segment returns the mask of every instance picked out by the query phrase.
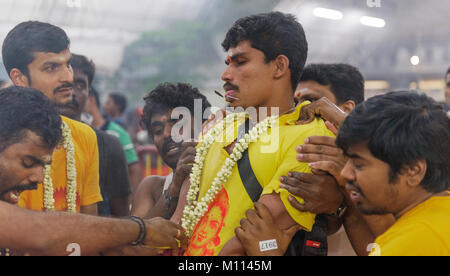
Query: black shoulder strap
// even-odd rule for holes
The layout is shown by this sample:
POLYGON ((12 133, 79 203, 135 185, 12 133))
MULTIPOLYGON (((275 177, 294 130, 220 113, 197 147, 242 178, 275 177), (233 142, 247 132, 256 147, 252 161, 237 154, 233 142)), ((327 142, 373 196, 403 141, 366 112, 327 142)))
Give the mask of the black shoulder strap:
MULTIPOLYGON (((326 256, 328 247, 327 244, 327 235, 328 221, 326 217, 318 214, 316 217, 315 223, 311 232, 304 231, 302 230, 297 232, 293 238, 286 252, 285 256, 326 256)), ((262 194, 263 188, 257 179, 250 162, 248 151, 248 150, 242 153, 242 158, 237 163, 239 173, 243 184, 250 198, 253 202, 257 202, 262 194)), ((250 126, 247 119, 246 123, 239 128, 238 133, 243 131, 243 127, 246 134, 249 130, 250 126)))
MULTIPOLYGON (((242 153, 242 157, 237 163, 239 173, 243 184, 250 198, 253 202, 257 202, 262 194, 263 189, 256 177, 253 170, 251 166, 249 157, 248 150, 247 150, 242 153)), ((249 132, 251 127, 250 124, 250 120, 246 120, 246 122, 239 127, 238 132, 238 140, 240 139, 239 137, 244 135, 244 134, 249 132)))

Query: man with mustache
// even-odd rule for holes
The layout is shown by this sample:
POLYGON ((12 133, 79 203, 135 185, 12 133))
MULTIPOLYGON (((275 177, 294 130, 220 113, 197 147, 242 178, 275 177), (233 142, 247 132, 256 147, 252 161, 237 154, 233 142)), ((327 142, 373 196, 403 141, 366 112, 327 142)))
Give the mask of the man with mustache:
MULTIPOLYGON (((259 14, 239 19, 228 32, 222 45, 227 54, 225 62, 227 66, 221 78, 224 82, 225 98, 233 108, 241 108, 256 111, 256 118, 247 119, 241 118, 219 131, 219 138, 214 140, 207 151, 202 167, 200 180, 190 179, 197 183, 190 192, 190 183, 186 180, 182 195, 190 194, 190 198, 181 197, 179 205, 172 219, 177 222, 181 220, 192 230, 190 244, 185 255, 244 255, 244 251, 234 232, 240 221, 246 216, 246 211, 254 206, 254 200, 267 205, 275 220, 276 225, 281 229, 288 229, 292 236, 299 230, 311 231, 315 222, 315 215, 307 212, 299 212, 288 203, 289 193, 279 188, 281 176, 291 171, 310 173, 307 164, 296 162, 296 147, 308 137, 316 135, 320 136, 331 135, 321 120, 315 120, 312 124, 296 127, 295 122, 304 104, 295 107, 294 92, 301 76, 306 60, 308 47, 303 29, 294 16, 275 12, 264 14, 259 14), (276 126, 260 133, 261 138, 249 144, 248 151, 242 150, 240 142, 251 127, 260 123, 276 113, 280 116, 274 120, 276 126), (204 199, 207 209, 194 203, 204 199), (239 160, 231 167, 228 157, 239 160), (244 154, 230 154, 236 149, 244 154), (214 197, 208 194, 218 189, 217 193, 214 197), (198 219, 194 219, 198 213, 204 214, 198 219), (183 212, 187 205, 189 212, 183 212), (268 143, 274 147, 267 149, 268 143), (219 185, 212 187, 213 182, 219 185), (223 180, 226 174, 228 179, 223 180), (194 206, 200 206, 201 210, 194 206)), ((276 247, 271 240, 261 241, 260 251, 276 247)))
POLYGON ((423 94, 412 92, 394 92, 372 98, 357 107, 345 120, 340 127, 336 143, 349 159, 341 173, 342 177, 347 181, 346 189, 349 194, 350 207, 344 221, 345 227, 351 241, 360 245, 359 251, 361 255, 367 244, 375 242, 371 255, 395 256, 414 255, 450 256, 450 198, 448 190, 450 182, 450 119, 437 102, 423 94), (360 213, 367 215, 392 214, 397 222, 379 237, 374 236, 361 217, 360 213))
MULTIPOLYGON (((119 141, 116 137, 110 135, 103 131, 94 129, 97 136, 97 141, 99 150, 100 178, 100 187, 103 199, 103 202, 99 203, 99 215, 104 216, 124 217, 129 215, 129 210, 131 190, 129 179, 127 175, 127 164, 125 154, 119 141)), ((74 78, 73 97, 71 103, 60 109, 61 114, 77 121, 81 121, 83 116, 86 112, 86 107, 89 100, 89 95, 91 92, 91 86, 95 73, 95 66, 93 62, 89 60, 84 56, 72 54, 72 66, 74 74, 74 78)))
POLYGON ((141 216, 147 218, 159 217, 170 218, 176 208, 181 187, 183 182, 190 174, 196 151, 195 147, 198 143, 191 141, 181 141, 183 136, 190 139, 196 138, 195 131, 194 120, 198 120, 203 121, 203 115, 207 109, 211 106, 205 96, 200 93, 198 89, 194 88, 190 84, 179 83, 175 84, 169 83, 164 83, 157 87, 144 98, 145 102, 143 113, 142 120, 159 153, 163 160, 174 172, 167 177, 157 176, 151 176, 144 179, 140 185, 132 204, 132 215, 141 216), (175 124, 190 118, 172 119, 172 115, 177 108, 182 109, 184 108, 190 116, 191 121, 186 121, 186 129, 182 129, 183 133, 174 133, 173 128, 175 124), (202 118, 194 118, 195 114, 195 103, 196 99, 201 105, 201 114, 202 118))
MULTIPOLYGON (((73 73, 71 65, 70 41, 63 30, 50 24, 36 21, 28 21, 18 25, 9 32, 4 41, 2 51, 4 64, 11 80, 17 86, 30 87, 40 91, 49 98, 57 108, 64 108, 67 104, 71 105, 73 90, 73 73)), ((53 185, 53 203, 50 196, 44 197, 44 185, 39 185, 38 190, 23 192, 18 206, 33 210, 43 211, 47 209, 53 209, 57 211, 66 211, 69 207, 75 211, 95 215, 97 214, 97 202, 102 201, 99 185, 99 174, 98 151, 95 132, 88 126, 62 116, 63 121, 71 131, 71 137, 66 139, 68 143, 73 143, 74 150, 73 158, 69 157, 67 150, 60 148, 55 151, 53 155, 47 184, 53 185), (72 180, 69 188, 69 177, 73 179, 72 180), (72 167, 70 175, 68 169, 72 167)))
POLYGON ((147 221, 107 219, 91 216, 53 212, 46 213, 34 212, 13 206, 17 203, 21 192, 30 189, 36 189, 37 183, 41 183, 44 177, 43 170, 44 166, 53 162, 52 153, 58 143, 62 140, 61 119, 52 103, 39 91, 28 88, 13 86, 0 91, 0 256, 14 255, 16 251, 27 252, 34 255, 67 255, 71 253, 65 250, 71 243, 77 243, 80 247, 80 254, 84 255, 93 254, 110 248, 129 245, 134 242, 152 247, 163 247, 167 246, 178 251, 178 245, 175 239, 179 240, 182 247, 186 246, 186 240, 180 227, 161 219, 147 221))

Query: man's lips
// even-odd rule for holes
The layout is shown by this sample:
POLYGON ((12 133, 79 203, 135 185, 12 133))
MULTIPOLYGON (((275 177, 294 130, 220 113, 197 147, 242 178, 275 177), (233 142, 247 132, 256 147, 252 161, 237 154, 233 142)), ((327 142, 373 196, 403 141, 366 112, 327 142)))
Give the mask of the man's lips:
POLYGON ((13 204, 17 204, 19 201, 20 195, 22 191, 13 190, 15 191, 10 191, 4 194, 2 199, 7 202, 13 204))
POLYGON ((228 90, 225 95, 225 100, 229 102, 231 102, 239 100, 240 99, 235 96, 237 93, 237 91, 235 90, 228 90))
POLYGON ((359 189, 353 185, 347 183, 345 188, 349 194, 352 201, 357 201, 361 199, 361 193, 359 189))
POLYGON ((73 92, 73 88, 69 87, 68 88, 64 88, 56 90, 55 94, 56 93, 68 93, 72 94, 73 92))
POLYGON ((177 154, 181 148, 181 146, 174 144, 170 144, 167 148, 166 152, 165 150, 167 156, 169 156, 177 154))

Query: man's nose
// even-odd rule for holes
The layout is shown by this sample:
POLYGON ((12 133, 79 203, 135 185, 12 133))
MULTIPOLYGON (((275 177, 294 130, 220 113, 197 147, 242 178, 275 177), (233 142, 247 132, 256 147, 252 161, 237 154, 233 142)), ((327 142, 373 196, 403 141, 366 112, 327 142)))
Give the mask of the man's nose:
POLYGON ((342 170, 341 173, 341 177, 345 179, 347 181, 353 181, 355 180, 355 176, 354 171, 351 164, 349 163, 352 161, 348 160, 346 164, 342 170))
POLYGON ((65 83, 73 83, 73 76, 74 76, 72 67, 70 66, 65 66, 63 70, 61 71, 63 71, 60 76, 60 82, 65 83))
POLYGON ((30 175, 29 180, 32 184, 34 182, 39 183, 43 183, 44 181, 44 167, 40 166, 36 166, 35 169, 34 167, 31 175, 30 175))
POLYGON ((226 82, 228 81, 232 81, 232 75, 230 66, 227 66, 227 67, 223 73, 221 77, 222 81, 226 82))

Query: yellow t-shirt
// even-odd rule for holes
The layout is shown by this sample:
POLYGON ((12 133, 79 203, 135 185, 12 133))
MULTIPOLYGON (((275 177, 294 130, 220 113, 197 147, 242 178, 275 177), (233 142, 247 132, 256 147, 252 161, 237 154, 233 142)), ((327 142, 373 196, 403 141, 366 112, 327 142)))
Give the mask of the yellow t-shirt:
MULTIPOLYGON (((249 145, 249 157, 252 168, 258 181, 264 189, 261 195, 279 193, 289 215, 298 223, 311 231, 315 221, 315 214, 301 212, 291 206, 288 200, 288 192, 279 188, 280 183, 279 178, 286 175, 291 171, 311 173, 308 164, 298 162, 296 148, 304 143, 305 139, 311 136, 333 136, 320 118, 307 125, 298 126, 294 125, 298 118, 302 105, 296 108, 295 112, 279 117, 279 126, 271 129, 256 142, 249 145)), ((208 256, 217 255, 226 243, 235 235, 234 231, 240 224, 240 220, 245 217, 245 212, 255 206, 243 185, 237 165, 235 165, 228 180, 223 186, 223 188, 211 203, 207 212, 194 229, 186 255, 208 256)), ((246 121, 242 117, 234 126, 227 127, 224 141, 216 141, 211 147, 206 156, 200 186, 199 198, 203 197, 207 192, 213 180, 229 155, 225 149, 229 145, 236 139, 238 127, 246 121)), ((304 202, 299 197, 299 202, 304 202)))
POLYGON ((424 202, 405 214, 390 228, 383 234, 376 239, 375 244, 370 256, 450 256, 450 196, 442 196, 440 197, 434 197, 424 202))
MULTIPOLYGON (((75 158, 77 178, 77 211, 80 212, 80 206, 87 206, 102 201, 99 184, 99 160, 97 140, 95 132, 87 125, 62 116, 62 120, 68 125, 71 130, 72 138, 75 150, 75 158)), ((66 151, 61 146, 61 149, 55 150, 52 156, 52 161, 50 173, 53 181, 55 205, 55 211, 67 211, 66 190, 67 186, 66 163, 66 151)), ((28 209, 38 211, 44 211, 44 192, 43 185, 39 185, 37 190, 23 192, 20 197, 18 206, 28 209)))

